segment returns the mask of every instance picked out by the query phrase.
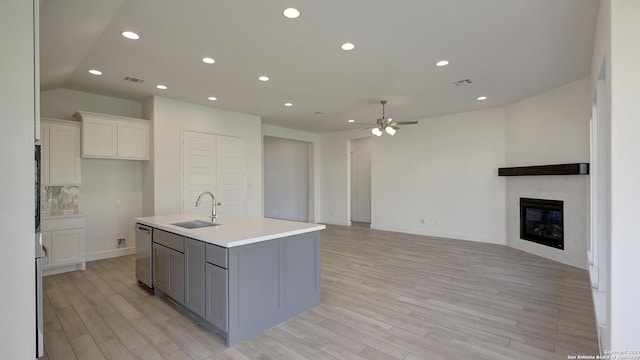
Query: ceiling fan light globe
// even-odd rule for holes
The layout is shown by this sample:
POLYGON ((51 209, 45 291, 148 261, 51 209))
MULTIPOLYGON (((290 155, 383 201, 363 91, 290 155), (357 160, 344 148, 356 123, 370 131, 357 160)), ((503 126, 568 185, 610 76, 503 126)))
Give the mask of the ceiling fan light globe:
POLYGON ((396 131, 393 127, 386 127, 385 130, 385 132, 391 136, 395 135, 396 131))
POLYGON ((382 130, 381 132, 380 128, 376 127, 372 129, 371 128, 371 133, 376 136, 381 136, 382 134, 382 130))

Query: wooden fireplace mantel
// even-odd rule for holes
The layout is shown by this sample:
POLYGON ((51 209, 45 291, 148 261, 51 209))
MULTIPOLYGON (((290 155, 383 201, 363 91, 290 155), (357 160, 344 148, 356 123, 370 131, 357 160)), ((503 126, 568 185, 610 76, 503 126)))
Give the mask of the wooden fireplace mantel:
POLYGON ((569 164, 542 165, 534 166, 510 167, 498 168, 498 176, 524 176, 547 175, 589 175, 589 163, 571 163, 569 164))

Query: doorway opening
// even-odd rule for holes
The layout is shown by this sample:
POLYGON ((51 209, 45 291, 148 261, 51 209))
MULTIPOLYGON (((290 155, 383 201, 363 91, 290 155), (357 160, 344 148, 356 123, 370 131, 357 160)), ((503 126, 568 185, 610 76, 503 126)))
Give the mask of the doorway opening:
POLYGON ((298 221, 313 222, 313 193, 309 190, 313 188, 313 143, 269 136, 264 136, 263 140, 264 182, 264 217, 298 221))
POLYGON ((350 140, 350 217, 353 225, 364 225, 368 226, 371 222, 371 137, 366 138, 350 140))

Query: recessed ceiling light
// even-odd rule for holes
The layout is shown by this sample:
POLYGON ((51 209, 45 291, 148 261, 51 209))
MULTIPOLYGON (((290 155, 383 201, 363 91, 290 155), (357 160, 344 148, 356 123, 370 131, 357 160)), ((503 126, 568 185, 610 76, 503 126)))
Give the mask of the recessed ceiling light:
POLYGON ((289 103, 285 103, 284 106, 289 107, 293 106, 293 104, 288 102, 289 103))
POLYGON ((215 60, 212 58, 208 57, 204 57, 203 59, 202 57, 202 60, 204 63, 211 64, 215 63, 215 60))
POLYGON ((445 66, 449 64, 449 61, 447 60, 441 60, 436 63, 436 66, 440 67, 445 66))
POLYGON ((300 16, 300 12, 298 9, 294 8, 288 8, 283 11, 283 15, 288 18, 290 19, 294 19, 299 17, 300 16))
POLYGON ((163 90, 166 90, 168 87, 166 85, 158 84, 160 85, 156 85, 156 88, 163 90))
POLYGON ((264 82, 269 81, 269 77, 267 76, 259 76, 258 78, 259 80, 264 82))
POLYGON ((123 33, 122 31, 122 36, 123 36, 128 39, 135 40, 136 40, 140 38, 139 35, 133 32, 129 31, 124 31, 123 33))
POLYGON ((217 98, 212 96, 210 96, 209 98, 208 96, 208 100, 215 101, 217 100, 217 98))
POLYGON ((351 119, 349 119, 348 122, 351 123, 355 122, 355 120, 351 119))
POLYGON ((91 69, 87 71, 89 72, 89 73, 93 75, 102 75, 102 72, 96 69, 91 69))
POLYGON ((485 96, 481 96, 477 98, 477 100, 482 101, 487 99, 487 97, 485 96))
POLYGON ((352 43, 351 43, 348 42, 341 45, 341 49, 346 50, 344 51, 349 51, 354 49, 355 47, 356 46, 352 43))

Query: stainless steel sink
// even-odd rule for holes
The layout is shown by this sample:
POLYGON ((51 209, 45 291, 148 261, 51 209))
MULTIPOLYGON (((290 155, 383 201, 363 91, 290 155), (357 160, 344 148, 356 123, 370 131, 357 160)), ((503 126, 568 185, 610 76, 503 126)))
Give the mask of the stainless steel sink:
POLYGON ((217 226, 221 225, 221 224, 210 222, 199 220, 194 220, 190 221, 178 222, 168 224, 188 229, 193 229, 200 228, 217 226))

